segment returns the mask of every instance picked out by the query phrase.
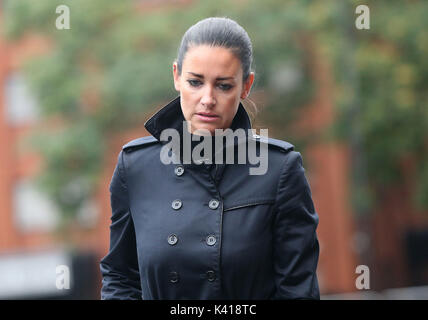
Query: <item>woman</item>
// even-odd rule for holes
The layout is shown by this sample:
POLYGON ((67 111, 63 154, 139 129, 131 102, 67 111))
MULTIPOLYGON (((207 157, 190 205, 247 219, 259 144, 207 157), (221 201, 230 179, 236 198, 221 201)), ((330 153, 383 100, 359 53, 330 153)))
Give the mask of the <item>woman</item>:
MULTIPOLYGON (((125 145, 119 155, 117 165, 110 184, 112 214, 110 250, 100 263, 103 278, 102 299, 320 299, 316 272, 319 250, 316 232, 318 217, 313 205, 310 188, 304 174, 301 155, 287 142, 270 138, 265 141, 251 132, 250 119, 240 101, 248 96, 254 80, 254 72, 251 72, 252 48, 251 42, 245 30, 234 21, 227 18, 207 18, 192 26, 184 35, 173 67, 174 85, 180 95, 165 106, 146 122, 145 126, 151 136, 136 139, 125 145), (249 174, 250 163, 230 163, 221 151, 231 147, 236 156, 242 143, 232 138, 232 144, 204 150, 202 159, 183 161, 186 151, 184 147, 186 134, 192 137, 213 139, 228 137, 228 132, 247 131, 244 142, 256 142, 261 153, 266 146, 267 170, 261 174, 249 174), (167 154, 162 152, 169 142, 164 140, 163 133, 172 129, 179 133, 179 149, 175 144, 167 154), (175 155, 176 162, 165 162, 165 156, 175 155), (218 129, 225 130, 217 135, 218 129)), ((191 150, 197 147, 199 142, 191 141, 191 150)))

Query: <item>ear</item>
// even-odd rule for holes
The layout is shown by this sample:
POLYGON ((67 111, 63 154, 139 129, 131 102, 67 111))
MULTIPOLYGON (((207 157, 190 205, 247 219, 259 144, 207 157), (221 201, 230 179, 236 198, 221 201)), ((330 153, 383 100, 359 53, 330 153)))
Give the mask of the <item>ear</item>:
POLYGON ((243 99, 247 98, 249 94, 254 81, 254 72, 251 72, 248 77, 246 81, 243 86, 243 88, 241 94, 241 99, 243 99))
POLYGON ((178 65, 176 61, 173 64, 173 72, 174 84, 176 91, 180 91, 180 78, 181 78, 179 74, 178 73, 178 65))

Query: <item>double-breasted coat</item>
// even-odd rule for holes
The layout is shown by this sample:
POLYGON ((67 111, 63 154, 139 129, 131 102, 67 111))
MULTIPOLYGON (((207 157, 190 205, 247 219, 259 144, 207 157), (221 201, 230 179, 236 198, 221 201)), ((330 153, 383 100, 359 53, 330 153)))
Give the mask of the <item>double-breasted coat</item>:
MULTIPOLYGON (((152 136, 135 139, 122 147, 110 184, 111 205, 110 250, 100 263, 102 278, 101 299, 320 299, 316 272, 319 253, 319 245, 316 233, 318 218, 311 196, 310 187, 306 178, 301 156, 289 142, 268 138, 268 169, 264 175, 249 175, 248 164, 228 164, 200 165, 193 163, 165 164, 160 161, 160 150, 165 143, 160 140, 162 129, 179 127, 184 120, 178 96, 149 119, 144 125, 152 136)), ((244 108, 241 103, 230 129, 248 129, 252 126, 244 108)), ((257 139, 257 136, 249 135, 247 139, 257 139)))

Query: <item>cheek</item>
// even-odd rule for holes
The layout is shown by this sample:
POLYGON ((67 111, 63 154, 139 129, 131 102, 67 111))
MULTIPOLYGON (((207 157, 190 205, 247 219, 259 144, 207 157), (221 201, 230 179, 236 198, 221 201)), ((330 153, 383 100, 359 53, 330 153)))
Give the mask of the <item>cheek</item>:
POLYGON ((180 94, 181 98, 181 105, 183 114, 186 120, 190 120, 190 118, 194 110, 194 102, 193 102, 191 94, 185 90, 181 90, 180 94))
POLYGON ((235 96, 232 96, 228 101, 227 106, 228 112, 233 113, 235 113, 237 111, 239 104, 240 100, 239 97, 235 96))
POLYGON ((240 103, 240 92, 241 92, 240 88, 236 88, 236 86, 233 91, 230 92, 224 96, 225 100, 225 101, 229 106, 233 106, 232 108, 240 103))
POLYGON ((225 103, 224 106, 222 113, 226 121, 232 121, 237 111, 239 104, 239 99, 232 98, 225 103))

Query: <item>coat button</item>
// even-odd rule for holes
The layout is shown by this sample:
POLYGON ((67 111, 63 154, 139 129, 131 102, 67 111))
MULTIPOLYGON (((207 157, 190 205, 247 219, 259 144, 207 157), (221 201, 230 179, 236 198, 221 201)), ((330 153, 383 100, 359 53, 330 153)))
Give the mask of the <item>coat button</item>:
POLYGON ((171 245, 175 245, 178 241, 178 237, 174 234, 172 234, 168 236, 168 243, 171 245))
POLYGON ((177 166, 174 171, 176 172, 174 173, 178 176, 179 176, 183 175, 184 171, 184 170, 183 166, 177 166))
POLYGON ((206 239, 206 241, 207 245, 212 246, 216 243, 216 237, 213 235, 209 235, 206 239))
POLYGON ((174 272, 170 272, 169 275, 169 279, 171 283, 175 283, 178 282, 179 278, 178 273, 173 271, 174 272))
POLYGON ((213 199, 209 201, 209 208, 214 210, 218 208, 219 204, 219 201, 215 199, 213 199))
POLYGON ((181 200, 177 199, 176 201, 175 199, 172 203, 172 208, 176 210, 180 209, 182 207, 182 203, 181 200))
POLYGON ((215 277, 215 272, 211 270, 207 271, 206 273, 208 281, 212 282, 213 281, 215 280, 216 276, 215 277))

